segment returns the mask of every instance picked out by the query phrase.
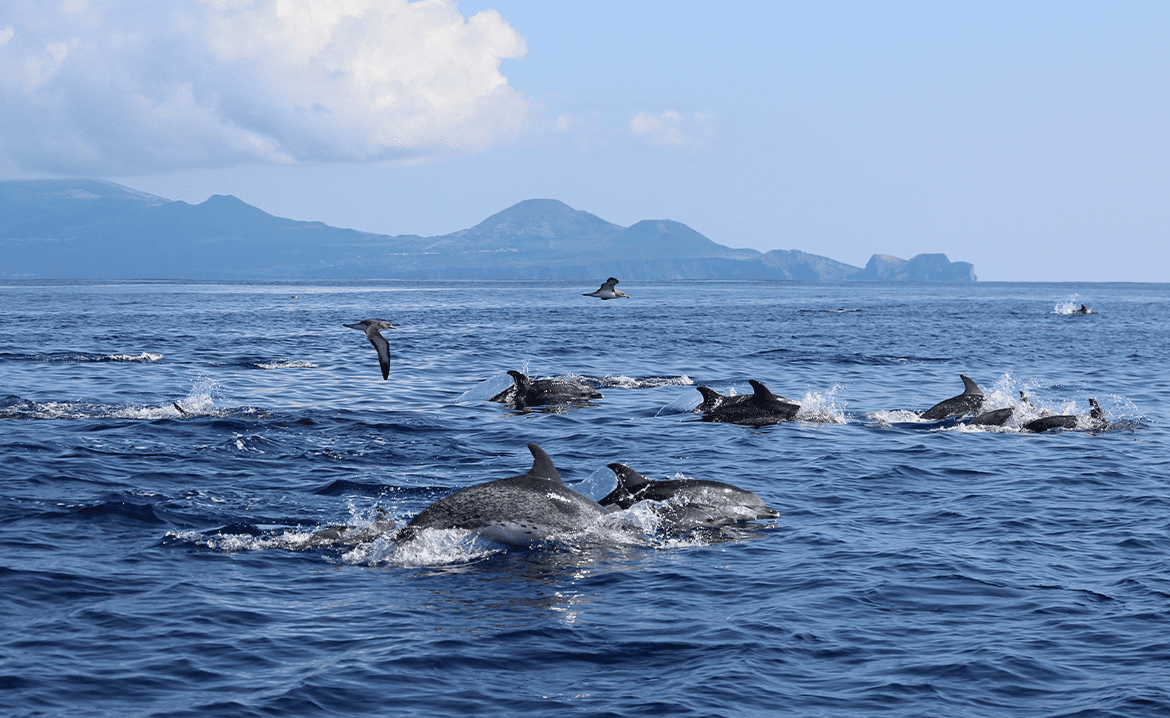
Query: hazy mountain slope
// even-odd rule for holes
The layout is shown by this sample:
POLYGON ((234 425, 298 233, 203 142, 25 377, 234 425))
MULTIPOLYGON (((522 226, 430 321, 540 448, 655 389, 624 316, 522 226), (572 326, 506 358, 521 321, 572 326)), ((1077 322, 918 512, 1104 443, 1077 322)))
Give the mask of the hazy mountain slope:
POLYGON ((598 281, 612 275, 628 280, 681 279, 740 279, 974 281, 973 267, 966 263, 951 263, 942 255, 920 255, 909 262, 876 254, 865 270, 797 250, 761 252, 722 246, 681 223, 670 220, 644 220, 625 228, 552 199, 527 199, 469 228, 438 237, 388 236, 275 217, 232 196, 216 195, 197 205, 172 201, 98 179, 0 181, 0 278, 371 278, 538 279, 598 281))

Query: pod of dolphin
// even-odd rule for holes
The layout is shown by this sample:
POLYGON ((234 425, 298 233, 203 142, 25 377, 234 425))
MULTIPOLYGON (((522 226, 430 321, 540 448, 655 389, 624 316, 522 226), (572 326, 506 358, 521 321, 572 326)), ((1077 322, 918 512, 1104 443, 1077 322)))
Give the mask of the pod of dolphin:
MULTIPOLYGON (((722 482, 692 479, 651 480, 622 463, 607 464, 617 477, 617 488, 597 502, 565 486, 550 456, 539 445, 529 443, 534 465, 526 474, 473 485, 440 498, 418 514, 393 538, 397 544, 415 539, 423 529, 465 529, 498 543, 523 547, 582 530, 606 514, 627 509, 643 501, 657 502, 664 525, 677 530, 712 528, 780 516, 756 494, 722 482)), ((694 410, 705 421, 758 426, 793 421, 801 405, 771 392, 761 381, 751 379, 752 394, 725 396, 705 386, 696 387, 703 400, 694 410)), ((518 371, 509 370, 513 385, 489 399, 522 410, 531 407, 585 402, 603 396, 588 385, 564 379, 533 379, 518 371)), ((963 374, 964 391, 917 414, 933 426, 1002 426, 1010 420, 1014 407, 981 411, 986 396, 975 381, 963 374)), ((1090 415, 1048 415, 1029 421, 1020 428, 1037 433, 1060 429, 1103 429, 1109 426, 1096 399, 1090 399, 1090 415)), ((377 351, 383 379, 388 379, 390 363, 389 345, 380 330, 397 328, 386 320, 368 319, 344 326, 361 330, 377 351)), ((619 280, 611 276, 597 291, 583 294, 605 300, 629 296, 615 287, 619 280)), ((331 540, 338 529, 327 529, 317 535, 331 540)), ((1031 405, 1027 395, 1021 391, 1022 402, 1031 405)))

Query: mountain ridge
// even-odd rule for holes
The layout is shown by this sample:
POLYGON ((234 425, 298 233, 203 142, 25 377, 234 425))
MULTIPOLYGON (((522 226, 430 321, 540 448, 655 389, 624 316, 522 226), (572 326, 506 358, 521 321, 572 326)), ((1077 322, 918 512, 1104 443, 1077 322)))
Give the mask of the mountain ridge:
POLYGON ((876 253, 864 269, 798 250, 758 251, 721 245, 684 224, 670 219, 646 219, 625 228, 555 199, 526 199, 494 214, 474 226, 441 236, 385 235, 274 216, 231 195, 217 194, 198 204, 166 199, 102 179, 0 181, 0 278, 343 279, 386 278, 419 279, 530 279, 591 281, 613 275, 628 279, 746 279, 912 281, 976 281, 972 265, 937 254, 920 255, 908 261, 876 253))

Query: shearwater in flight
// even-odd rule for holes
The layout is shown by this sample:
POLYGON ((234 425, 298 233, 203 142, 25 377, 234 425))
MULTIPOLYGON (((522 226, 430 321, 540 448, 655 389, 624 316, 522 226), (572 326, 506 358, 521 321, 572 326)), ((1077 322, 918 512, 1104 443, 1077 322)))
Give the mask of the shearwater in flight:
POLYGON ((380 330, 387 329, 398 329, 387 321, 374 319, 367 319, 360 322, 342 325, 344 326, 364 331, 366 337, 374 347, 377 352, 384 381, 388 379, 390 364, 389 342, 381 335, 380 330))

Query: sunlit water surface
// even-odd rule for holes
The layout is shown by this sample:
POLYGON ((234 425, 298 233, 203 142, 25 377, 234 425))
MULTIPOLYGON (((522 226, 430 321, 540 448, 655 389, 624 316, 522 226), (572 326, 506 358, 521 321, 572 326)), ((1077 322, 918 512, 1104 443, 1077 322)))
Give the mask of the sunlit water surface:
POLYGON ((155 716, 478 715, 1136 716, 1170 714, 1170 459, 1166 428, 1170 381, 1170 285, 692 283, 622 283, 631 299, 602 301, 580 296, 597 283, 5 283, 0 288, 0 700, 6 714, 155 716), (530 441, 546 449, 569 485, 597 499, 615 485, 607 464, 618 460, 657 480, 681 476, 729 482, 758 493, 781 518, 718 531, 666 532, 650 510, 630 509, 603 530, 530 548, 506 548, 458 531, 432 532, 406 550, 388 537, 433 500, 464 486, 527 472, 530 441), (702 384, 726 393, 747 393, 750 378, 803 405, 795 422, 759 428, 702 422, 691 412, 702 384), (523 413, 489 401, 509 369, 586 381, 604 395, 588 405, 523 413), (990 407, 1016 409, 1005 427, 936 426, 914 413, 962 391, 961 373, 980 382, 990 407), (1100 401, 1110 423, 1104 430, 1025 434, 1022 423, 1045 412, 1087 414, 1090 396, 1100 401), (346 323, 367 318, 391 320, 392 374, 383 382, 372 346, 346 323), (363 539, 333 544, 313 540, 316 531, 345 525, 363 539))

